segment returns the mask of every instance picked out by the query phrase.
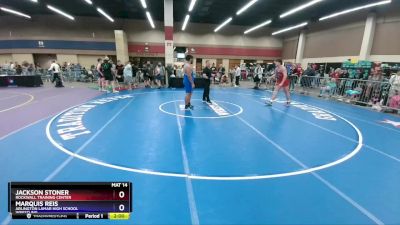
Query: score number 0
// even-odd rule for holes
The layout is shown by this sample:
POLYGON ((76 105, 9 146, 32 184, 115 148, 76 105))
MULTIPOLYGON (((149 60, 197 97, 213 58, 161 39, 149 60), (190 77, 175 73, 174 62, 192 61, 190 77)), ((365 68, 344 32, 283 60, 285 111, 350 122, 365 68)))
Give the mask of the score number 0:
MULTIPOLYGON (((120 191, 118 195, 122 200, 125 196, 125 192, 124 191, 120 191)), ((120 211, 124 211, 125 207, 123 204, 120 204, 118 208, 119 208, 120 211)))

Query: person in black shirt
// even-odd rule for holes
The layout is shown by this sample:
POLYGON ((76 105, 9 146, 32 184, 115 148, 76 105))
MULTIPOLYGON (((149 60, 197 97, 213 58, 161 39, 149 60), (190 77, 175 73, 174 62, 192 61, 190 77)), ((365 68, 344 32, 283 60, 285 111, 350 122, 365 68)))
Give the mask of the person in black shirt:
POLYGON ((107 57, 105 57, 103 63, 101 65, 101 70, 104 75, 106 83, 106 88, 108 87, 111 82, 111 86, 113 93, 119 92, 115 90, 114 82, 114 78, 112 70, 112 64, 110 63, 110 59, 107 57))
POLYGON ((213 72, 210 65, 210 63, 207 59, 206 63, 206 67, 203 70, 203 78, 205 78, 206 79, 205 86, 203 94, 203 99, 204 103, 205 101, 210 104, 212 104, 210 100, 209 94, 210 90, 210 83, 212 75, 212 71, 213 72))
POLYGON ((151 88, 151 81, 149 71, 150 73, 150 63, 146 63, 148 64, 144 65, 142 69, 144 81, 145 87, 148 88, 148 87, 151 88))
POLYGON ((116 78, 117 82, 122 83, 124 82, 124 75, 123 77, 124 66, 121 62, 120 60, 117 61, 116 70, 116 78))
POLYGON ((132 70, 133 82, 134 88, 136 88, 138 83, 140 83, 140 77, 137 78, 137 74, 139 70, 139 68, 135 65, 137 64, 132 64, 132 70))

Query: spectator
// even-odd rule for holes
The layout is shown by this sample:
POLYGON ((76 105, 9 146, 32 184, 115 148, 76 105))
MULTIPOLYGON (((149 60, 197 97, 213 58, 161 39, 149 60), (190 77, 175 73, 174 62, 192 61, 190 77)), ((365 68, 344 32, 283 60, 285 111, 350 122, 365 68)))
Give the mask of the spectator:
POLYGON ((55 88, 56 87, 64 87, 62 80, 62 77, 60 75, 61 68, 59 64, 54 60, 53 60, 51 65, 49 69, 47 70, 52 71, 53 75, 52 83, 56 82, 55 88))
POLYGON ((116 79, 118 83, 123 83, 124 81, 124 66, 119 59, 118 61, 117 59, 117 64, 115 68, 116 72, 116 79))
POLYGON ((21 67, 22 65, 22 75, 28 75, 28 71, 29 63, 27 61, 23 61, 21 67))
POLYGON ((8 71, 10 69, 11 61, 9 64, 6 60, 2 67, 2 70, 8 71))
POLYGON ((146 88, 150 87, 151 89, 151 81, 149 72, 150 70, 150 63, 147 63, 142 69, 143 74, 144 82, 146 88))
POLYGON ((215 63, 213 63, 211 67, 212 75, 214 84, 215 84, 217 75, 217 69, 215 65, 215 63))
POLYGON ((381 67, 376 65, 374 69, 372 69, 372 73, 368 78, 367 87, 364 98, 363 100, 367 102, 368 101, 370 100, 375 102, 378 101, 379 101, 380 96, 378 96, 381 90, 381 81, 383 80, 382 71, 381 67))
MULTIPOLYGON (((159 89, 161 88, 161 84, 162 74, 163 67, 160 61, 155 68, 154 73, 155 79, 156 85, 157 83, 157 88, 159 89)), ((165 75, 165 72, 164 73, 165 75)))
POLYGON ((34 75, 35 71, 35 69, 34 64, 30 63, 32 64, 29 64, 28 69, 27 68, 28 71, 29 76, 30 75, 34 75))
POLYGON ((140 75, 138 75, 139 69, 136 65, 137 64, 131 64, 132 66, 132 75, 133 81, 132 79, 133 85, 133 87, 136 88, 138 83, 140 82, 140 75))
POLYGON ((99 91, 106 91, 105 88, 105 79, 104 75, 102 71, 102 67, 101 66, 103 62, 103 59, 102 58, 98 58, 97 63, 96 70, 97 74, 96 74, 98 78, 97 77, 98 81, 99 91))
POLYGON ((254 89, 259 89, 260 85, 260 82, 263 76, 263 70, 260 64, 258 63, 257 62, 256 68, 254 70, 254 79, 255 85, 254 89))
POLYGON ((393 109, 398 109, 399 111, 400 107, 400 91, 396 89, 394 91, 394 95, 390 97, 389 103, 389 107, 393 109))
POLYGON ((132 65, 130 61, 129 60, 123 70, 124 84, 124 88, 127 88, 128 90, 132 90, 133 80, 133 69, 132 65))
POLYGON ((396 91, 400 92, 400 71, 398 71, 398 72, 394 74, 390 77, 389 82, 391 86, 389 96, 390 96, 394 95, 396 91))
POLYGON ((12 71, 15 71, 16 67, 18 64, 17 62, 13 63, 15 62, 10 62, 10 67, 8 68, 12 71))
POLYGON ((158 64, 160 71, 160 81, 159 79, 160 86, 164 86, 165 82, 166 69, 165 68, 160 61, 158 64))
POLYGON ((118 92, 115 88, 114 81, 114 77, 112 68, 113 66, 112 61, 107 57, 105 57, 102 64, 101 65, 101 70, 105 78, 105 84, 107 92, 109 92, 107 89, 111 83, 111 89, 113 93, 118 92))
POLYGON ((307 69, 304 71, 304 75, 306 76, 302 76, 300 83, 303 88, 302 94, 303 93, 305 93, 305 89, 311 87, 313 79, 314 79, 315 73, 314 69, 310 66, 312 65, 308 65, 307 69))
POLYGON ((238 87, 240 85, 239 82, 241 74, 241 69, 239 65, 236 65, 235 76, 235 87, 238 87))
POLYGON ((235 67, 232 67, 229 72, 230 78, 231 86, 234 86, 235 74, 236 72, 235 67))
POLYGON ((16 75, 22 75, 23 71, 23 69, 21 65, 17 64, 15 67, 15 71, 16 75))
POLYGON ((331 97, 334 93, 336 89, 336 82, 335 78, 329 78, 331 79, 327 82, 326 86, 322 86, 320 89, 320 92, 319 97, 322 97, 325 92, 328 92, 329 93, 329 97, 331 97))

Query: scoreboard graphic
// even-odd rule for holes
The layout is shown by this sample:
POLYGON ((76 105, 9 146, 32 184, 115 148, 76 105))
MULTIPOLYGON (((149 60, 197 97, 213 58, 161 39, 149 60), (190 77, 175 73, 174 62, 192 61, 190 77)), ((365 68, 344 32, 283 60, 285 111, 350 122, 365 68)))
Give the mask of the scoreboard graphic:
POLYGON ((13 219, 113 219, 120 220, 129 219, 132 208, 132 184, 129 182, 65 182, 39 182, 35 183, 29 182, 10 182, 8 187, 9 203, 8 209, 13 219))

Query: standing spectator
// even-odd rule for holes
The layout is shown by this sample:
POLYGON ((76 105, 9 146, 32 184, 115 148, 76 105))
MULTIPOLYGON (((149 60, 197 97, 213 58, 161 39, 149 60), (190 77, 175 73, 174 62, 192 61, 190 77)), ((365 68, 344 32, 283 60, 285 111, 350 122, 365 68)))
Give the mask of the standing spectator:
POLYGON ((258 63, 257 62, 256 68, 254 70, 254 79, 255 85, 254 89, 259 89, 260 85, 260 82, 263 76, 263 70, 260 64, 258 63))
POLYGON ((9 66, 10 71, 15 72, 16 66, 19 64, 17 62, 13 63, 15 62, 10 62, 10 68, 9 66))
POLYGON ((151 86, 154 82, 154 72, 155 68, 151 62, 148 62, 147 65, 148 70, 148 74, 150 81, 150 88, 151 86))
POLYGON ((60 70, 61 72, 60 68, 61 68, 59 64, 54 60, 53 60, 51 65, 49 69, 49 71, 52 71, 53 75, 52 83, 56 82, 55 88, 56 87, 64 87, 62 81, 62 79, 60 75, 60 70))
POLYGON ((301 77, 303 73, 303 71, 301 65, 302 64, 295 64, 294 67, 293 74, 292 72, 292 77, 290 85, 290 89, 293 90, 294 90, 295 86, 296 82, 297 84, 298 82, 301 77))
POLYGON ((147 63, 142 69, 143 74, 144 82, 146 88, 150 87, 151 89, 151 81, 149 72, 150 68, 150 63, 147 63))
POLYGON ((128 62, 125 66, 123 70, 124 84, 124 88, 129 89, 127 90, 132 90, 133 78, 133 72, 132 65, 130 61, 128 61, 128 62))
POLYGON ((215 84, 216 80, 217 69, 215 65, 215 63, 213 63, 211 67, 212 75, 214 84, 215 84))
MULTIPOLYGON (((101 65, 101 70, 104 76, 105 80, 105 85, 107 89, 111 83, 111 88, 113 93, 119 92, 115 90, 114 79, 112 68, 113 66, 109 58, 107 57, 105 57, 102 64, 101 65)), ((107 90, 106 88, 107 92, 110 92, 107 90)))
POLYGON ((240 70, 241 68, 241 78, 242 80, 246 80, 247 79, 247 75, 248 73, 247 68, 245 63, 242 64, 240 70))
POLYGON ((32 64, 29 64, 27 71, 28 71, 28 75, 34 75, 35 69, 34 64, 30 63, 32 64))
POLYGON ((250 77, 254 79, 254 71, 255 67, 254 67, 253 63, 250 63, 248 70, 248 77, 250 77))
POLYGON ((235 74, 236 72, 235 67, 232 67, 229 72, 230 77, 230 81, 232 88, 234 86, 235 74))
POLYGON ((10 69, 11 61, 9 64, 6 60, 2 67, 2 70, 8 71, 10 69))
POLYGON ((165 67, 163 66, 161 62, 158 63, 158 64, 160 72, 160 81, 159 79, 160 86, 164 86, 165 81, 166 71, 165 67))
POLYGON ((29 64, 27 61, 23 61, 21 66, 22 68, 22 75, 27 75, 28 74, 28 70, 29 64))
POLYGON ((182 77, 183 76, 182 73, 182 69, 179 65, 176 69, 176 76, 178 77, 182 77))
POLYGON ((238 87, 240 85, 239 82, 241 74, 241 69, 239 65, 236 65, 235 76, 235 87, 238 87))
POLYGON ((160 63, 158 63, 157 66, 156 66, 154 71, 155 81, 157 85, 157 88, 160 89, 161 87, 161 80, 162 74, 161 76, 162 64, 160 63))
POLYGON ((136 88, 138 83, 139 81, 140 83, 140 76, 138 74, 139 70, 137 66, 135 65, 137 64, 131 64, 132 66, 132 75, 133 81, 132 79, 133 85, 133 87, 136 88))
POLYGON ((21 65, 17 64, 16 63, 15 70, 16 75, 22 75, 23 71, 23 69, 21 65))
POLYGON ((115 74, 116 80, 118 84, 118 87, 120 87, 120 84, 124 85, 125 87, 124 82, 124 64, 122 64, 120 60, 117 60, 117 65, 115 65, 115 74))
POLYGON ((302 94, 303 93, 305 93, 305 89, 311 87, 312 81, 315 75, 315 71, 314 70, 311 66, 312 65, 308 65, 307 69, 304 72, 301 80, 300 83, 303 88, 302 94))
POLYGON ((124 81, 124 66, 119 59, 118 61, 117 59, 116 72, 116 79, 118 83, 123 83, 124 81))
POLYGON ((98 57, 97 63, 96 70, 98 78, 97 77, 98 81, 99 91, 106 91, 105 88, 105 83, 104 74, 103 74, 101 66, 103 62, 103 59, 99 58, 98 57))
POLYGON ((378 96, 381 89, 381 81, 383 80, 382 71, 381 67, 376 65, 374 69, 372 69, 372 76, 371 74, 368 78, 367 87, 364 98, 364 101, 368 101, 373 99, 374 103, 375 102, 379 101, 379 97, 381 96, 378 96))

